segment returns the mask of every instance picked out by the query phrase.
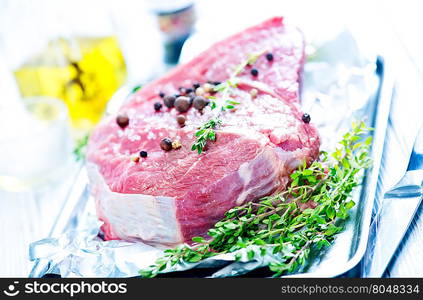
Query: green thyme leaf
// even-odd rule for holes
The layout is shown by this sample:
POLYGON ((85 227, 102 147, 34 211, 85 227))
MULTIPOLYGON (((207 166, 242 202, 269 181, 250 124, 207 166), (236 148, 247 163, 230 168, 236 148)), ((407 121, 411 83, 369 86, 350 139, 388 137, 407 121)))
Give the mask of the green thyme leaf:
POLYGON ((192 146, 190 150, 197 151, 199 155, 200 154, 202 153, 207 143, 207 141, 214 141, 216 140, 216 136, 215 129, 221 124, 221 120, 219 119, 211 119, 200 127, 198 131, 195 134, 196 140, 192 146))
POLYGON ((218 112, 214 119, 209 120, 201 126, 195 134, 196 139, 191 148, 192 151, 197 151, 199 155, 204 151, 207 141, 215 141, 215 130, 217 125, 221 125, 222 122, 219 117, 222 112, 235 109, 240 103, 228 97, 230 90, 237 87, 237 76, 244 70, 246 66, 254 63, 264 52, 264 51, 257 53, 249 54, 247 59, 235 68, 229 79, 217 85, 213 89, 214 91, 220 93, 219 97, 212 96, 207 98, 210 100, 210 109, 214 110, 218 108, 218 112), (214 123, 215 125, 211 127, 210 123, 214 123))
MULTIPOLYGON (((244 248, 246 252, 246 259, 253 260, 258 252, 263 256, 267 253, 277 254, 281 261, 269 263, 269 269, 277 276, 298 271, 300 267, 306 265, 313 248, 319 249, 330 246, 336 235, 344 228, 339 225, 339 221, 348 217, 348 212, 355 204, 351 198, 353 189, 361 183, 363 171, 371 166, 371 160, 369 154, 372 139, 364 137, 369 130, 363 122, 356 122, 339 143, 339 147, 330 155, 323 152, 320 156, 320 161, 316 161, 308 165, 304 162, 291 176, 292 181, 285 191, 261 198, 255 203, 249 202, 229 210, 221 220, 214 225, 208 232, 208 238, 198 237, 193 238, 194 245, 183 244, 174 249, 165 251, 163 257, 159 258, 156 263, 145 270, 140 270, 140 275, 144 277, 153 277, 162 272, 172 271, 175 265, 180 262, 197 262, 219 254, 230 253, 244 248), (251 246, 260 247, 259 252, 253 250, 251 246), (361 147, 354 147, 357 143, 361 143, 361 147), (330 156, 337 160, 329 160, 330 156)), ((207 130, 213 128, 220 123, 216 120, 212 120, 201 128, 201 141, 207 141, 206 135, 210 137, 207 130)), ((244 256, 238 251, 234 259, 239 260, 244 256)), ((203 149, 200 144, 196 150, 203 149)))
POLYGON ((89 137, 88 133, 81 138, 76 141, 76 146, 73 151, 73 153, 75 156, 77 161, 84 160, 85 158, 87 144, 88 144, 89 137))
POLYGON ((138 91, 142 88, 142 85, 138 85, 134 87, 133 87, 131 91, 131 93, 134 93, 138 91))

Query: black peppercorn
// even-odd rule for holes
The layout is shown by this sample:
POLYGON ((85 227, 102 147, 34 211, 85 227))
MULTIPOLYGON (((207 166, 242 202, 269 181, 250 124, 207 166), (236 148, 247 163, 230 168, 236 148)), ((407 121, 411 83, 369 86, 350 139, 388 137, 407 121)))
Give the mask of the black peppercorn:
POLYGON ((272 53, 267 53, 266 55, 266 59, 270 62, 271 60, 272 62, 274 58, 272 53))
POLYGON ((251 71, 251 75, 256 76, 258 76, 258 72, 259 73, 257 69, 253 68, 254 69, 251 69, 250 73, 251 71))
POLYGON ((164 138, 160 143, 160 147, 165 151, 170 151, 172 148, 172 140, 169 138, 164 138))
POLYGON ((311 119, 310 115, 306 113, 304 115, 303 113, 302 120, 303 122, 308 124, 309 122, 310 124, 311 119))
POLYGON ((186 95, 186 89, 183 87, 179 87, 178 89, 180 93, 180 95, 186 95))
POLYGON ((118 115, 116 119, 116 121, 119 127, 123 129, 129 125, 129 120, 128 116, 124 115, 118 115))
POLYGON ((196 96, 193 101, 193 106, 198 110, 202 110, 207 104, 207 100, 202 96, 196 96))
POLYGON ((175 99, 177 99, 173 96, 165 96, 163 100, 164 104, 166 107, 170 108, 174 107, 175 99))
POLYGON ((145 151, 140 151, 140 157, 145 158, 147 157, 148 153, 145 151))
POLYGON ((189 98, 185 96, 180 96, 175 100, 175 104, 174 104, 177 111, 182 112, 180 113, 186 112, 189 110, 191 103, 190 98, 189 98))
POLYGON ((193 92, 193 89, 191 88, 187 88, 186 87, 185 92, 187 95, 193 92))
POLYGON ((160 92, 159 95, 161 98, 164 98, 165 94, 162 92, 160 92))
POLYGON ((194 90, 200 87, 200 83, 194 83, 193 86, 194 90))
POLYGON ((154 107, 155 111, 160 111, 162 107, 162 104, 160 102, 156 102, 155 104, 154 102, 154 107))
POLYGON ((216 86, 221 84, 221 82, 219 81, 215 81, 212 83, 216 86))

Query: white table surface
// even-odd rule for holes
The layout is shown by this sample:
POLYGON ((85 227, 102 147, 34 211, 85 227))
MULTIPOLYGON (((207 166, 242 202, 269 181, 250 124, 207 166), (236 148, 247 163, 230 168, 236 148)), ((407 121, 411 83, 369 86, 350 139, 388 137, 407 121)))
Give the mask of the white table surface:
MULTIPOLYGON (((385 55, 387 62, 392 65, 397 80, 396 89, 396 96, 393 103, 387 135, 387 145, 383 158, 385 171, 380 180, 382 190, 389 188, 401 177, 406 168, 411 151, 415 133, 422 119, 423 87, 423 45, 417 31, 423 27, 423 22, 420 17, 417 1, 376 1, 370 5, 365 1, 355 1, 350 13, 360 20, 376 20, 372 22, 366 22, 367 26, 372 25, 368 32, 370 39, 378 39, 379 50, 385 55), (376 38, 374 32, 381 33, 376 38)), ((71 186, 71 180, 76 169, 74 164, 64 174, 56 179, 54 183, 28 192, 16 193, 0 191, 0 234, 1 238, 0 255, 0 277, 27 277, 32 265, 28 258, 28 245, 32 242, 47 237, 55 219, 71 186)), ((396 260, 390 265, 388 275, 395 277, 423 276, 423 259, 421 255, 423 242, 423 218, 419 218, 413 224, 407 239, 396 256, 396 260)), ((335 5, 335 1, 321 1, 326 5, 335 5)), ((297 11, 304 5, 304 1, 299 1, 297 11)), ((306 2, 310 7, 312 3, 317 1, 306 2)), ((289 10, 295 12, 295 7, 289 10)))

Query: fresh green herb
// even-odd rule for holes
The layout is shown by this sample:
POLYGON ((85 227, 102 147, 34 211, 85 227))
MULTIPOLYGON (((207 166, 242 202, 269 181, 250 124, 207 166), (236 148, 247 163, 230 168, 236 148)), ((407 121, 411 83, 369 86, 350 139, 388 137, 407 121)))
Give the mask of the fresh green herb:
MULTIPOLYGON (((233 109, 236 105, 241 104, 230 99, 228 99, 228 95, 231 89, 237 87, 237 76, 244 70, 246 66, 254 64, 257 60, 265 51, 261 51, 261 52, 249 54, 247 59, 236 67, 234 71, 231 75, 229 79, 221 83, 214 88, 214 91, 221 93, 219 99, 224 100, 220 102, 222 102, 221 109, 223 111, 233 109)), ((216 97, 212 97, 213 100, 216 100, 216 97)), ((216 108, 219 105, 215 105, 216 108)))
POLYGON ((207 141, 215 141, 216 137, 215 128, 221 124, 221 120, 219 119, 212 119, 207 122, 208 123, 203 124, 195 134, 196 138, 196 142, 193 144, 191 150, 193 151, 197 151, 199 155, 200 154, 201 154, 204 149, 206 145, 207 141))
MULTIPOLYGON (((326 153, 322 152, 319 160, 307 166, 306 162, 291 175, 291 182, 285 191, 271 196, 265 197, 256 202, 249 202, 241 206, 230 209, 222 220, 215 224, 213 228, 208 231, 209 238, 195 237, 192 245, 185 244, 173 249, 164 250, 164 255, 148 268, 139 272, 144 277, 153 277, 162 272, 172 271, 174 266, 181 262, 194 263, 215 255, 233 252, 248 247, 246 259, 251 260, 271 252, 279 258, 278 262, 269 264, 270 270, 277 276, 297 271, 300 267, 305 265, 313 248, 318 250, 330 245, 338 232, 342 231, 342 220, 348 218, 348 212, 355 204, 351 198, 352 190, 360 184, 364 169, 371 167, 369 152, 371 145, 371 137, 363 139, 368 130, 363 122, 353 123, 352 130, 344 135, 337 149, 330 156, 326 153)), ((241 258, 238 251, 236 258, 241 258)))
POLYGON ((246 66, 254 64, 257 60, 265 51, 259 51, 261 52, 253 53, 249 54, 247 60, 242 63, 239 65, 238 65, 233 74, 232 77, 236 77, 237 76, 244 70, 246 66))
POLYGON ((86 147, 88 142, 89 137, 88 133, 81 138, 76 141, 76 146, 73 151, 77 161, 84 160, 85 158, 86 147))
POLYGON ((131 93, 132 94, 136 92, 142 88, 142 85, 136 85, 136 86, 132 88, 131 93))
POLYGON ((195 134, 196 140, 192 146, 192 150, 201 154, 208 140, 215 141, 216 133, 215 131, 216 127, 222 123, 220 116, 221 112, 234 109, 234 108, 241 103, 235 101, 229 97, 230 90, 237 87, 237 76, 244 70, 246 66, 254 63, 264 52, 264 51, 257 53, 249 54, 247 59, 236 67, 230 78, 214 87, 214 91, 220 93, 219 97, 215 97, 213 96, 209 97, 211 110, 217 109, 217 112, 213 118, 201 126, 195 134))

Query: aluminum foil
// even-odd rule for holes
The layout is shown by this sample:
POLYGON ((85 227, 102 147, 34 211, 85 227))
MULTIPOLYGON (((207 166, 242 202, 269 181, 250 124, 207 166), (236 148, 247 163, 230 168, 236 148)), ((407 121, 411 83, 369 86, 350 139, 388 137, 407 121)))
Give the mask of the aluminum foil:
MULTIPOLYGON (((344 31, 334 39, 322 45, 314 46, 315 51, 310 52, 305 66, 302 96, 302 109, 311 115, 312 121, 318 127, 322 140, 322 150, 330 151, 343 134, 349 129, 353 120, 367 120, 368 124, 372 125, 377 99, 375 95, 380 79, 376 73, 376 58, 363 56, 355 40, 348 31, 344 31)), ((76 205, 81 207, 71 216, 73 221, 68 223, 60 234, 30 244, 30 259, 36 261, 36 265, 30 276, 39 277, 48 274, 58 274, 62 277, 129 277, 139 275, 139 270, 151 265, 164 251, 139 242, 135 243, 120 241, 103 241, 99 236, 101 224, 96 217, 93 200, 88 193, 83 193, 76 205)), ((300 276, 336 276, 352 267, 360 257, 359 248, 362 248, 363 229, 371 219, 366 219, 366 211, 371 211, 373 203, 372 199, 364 196, 359 188, 353 196, 358 204, 351 212, 351 216, 345 225, 345 230, 337 236, 332 246, 315 257, 300 276)), ((178 271, 196 268, 214 268, 210 277, 238 276, 280 259, 278 255, 268 254, 264 256, 257 255, 255 260, 249 261, 247 255, 248 248, 233 253, 215 256, 197 263, 182 263, 167 271, 178 271), (241 254, 241 261, 234 261, 237 253, 241 254)), ((86 186, 88 182, 80 183, 86 186)))

